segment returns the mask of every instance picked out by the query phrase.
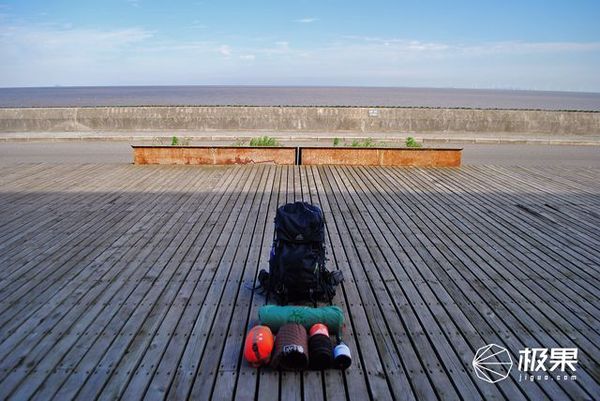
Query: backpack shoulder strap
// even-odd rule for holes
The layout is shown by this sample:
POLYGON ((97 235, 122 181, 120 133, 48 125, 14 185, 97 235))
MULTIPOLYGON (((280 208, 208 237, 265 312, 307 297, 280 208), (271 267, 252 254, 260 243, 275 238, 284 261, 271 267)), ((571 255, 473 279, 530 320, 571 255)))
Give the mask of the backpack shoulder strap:
POLYGON ((261 269, 258 275, 259 288, 263 288, 268 291, 269 289, 269 281, 270 275, 265 269, 261 269))
POLYGON ((336 288, 344 279, 342 271, 338 270, 331 272, 327 269, 323 268, 322 272, 323 280, 321 284, 323 292, 327 299, 331 303, 336 293, 336 288))

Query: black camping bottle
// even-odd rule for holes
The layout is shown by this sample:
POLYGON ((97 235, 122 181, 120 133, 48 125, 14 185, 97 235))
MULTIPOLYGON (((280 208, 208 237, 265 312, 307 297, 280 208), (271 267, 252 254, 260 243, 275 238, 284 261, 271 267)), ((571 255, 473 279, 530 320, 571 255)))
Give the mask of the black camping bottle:
POLYGON ((318 322, 309 329, 309 340, 308 344, 309 348, 309 352, 310 368, 312 369, 319 370, 328 369, 331 365, 333 361, 333 349, 327 326, 318 322))

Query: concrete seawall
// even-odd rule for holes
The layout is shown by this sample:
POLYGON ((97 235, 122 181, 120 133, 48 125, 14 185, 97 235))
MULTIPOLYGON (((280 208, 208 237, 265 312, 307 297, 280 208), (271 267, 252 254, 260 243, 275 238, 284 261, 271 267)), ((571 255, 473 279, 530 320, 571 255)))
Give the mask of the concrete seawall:
POLYGON ((206 131, 220 130, 237 131, 294 131, 339 132, 461 132, 529 133, 595 135, 600 134, 600 112, 586 112, 519 110, 392 108, 328 107, 255 107, 233 106, 170 106, 166 107, 93 107, 71 108, 0 108, 0 132, 35 132, 181 130, 206 131))

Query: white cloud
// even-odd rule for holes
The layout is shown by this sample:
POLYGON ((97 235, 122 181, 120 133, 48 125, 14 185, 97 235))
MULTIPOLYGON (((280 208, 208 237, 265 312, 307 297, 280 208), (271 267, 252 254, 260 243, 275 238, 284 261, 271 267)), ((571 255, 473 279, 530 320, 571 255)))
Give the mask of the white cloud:
POLYGON ((116 49, 129 45, 143 42, 148 39, 153 37, 153 32, 137 27, 133 27, 113 30, 81 29, 74 29, 71 24, 64 24, 59 26, 53 25, 40 25, 31 30, 29 27, 17 26, 0 27, 0 46, 3 51, 18 46, 24 46, 23 50, 35 53, 45 53, 51 49, 71 50, 80 52, 116 49))
POLYGON ((276 84, 427 86, 506 87, 600 91, 600 42, 517 42, 461 43, 393 38, 346 36, 333 41, 307 46, 285 40, 273 41, 272 37, 240 42, 230 38, 223 44, 225 38, 208 40, 176 40, 140 27, 125 27, 118 29, 95 29, 47 24, 0 24, 0 86, 167 84, 276 84))
POLYGON ((580 52, 596 51, 600 50, 600 42, 535 42, 512 41, 508 42, 501 42, 491 43, 487 45, 459 46, 458 48, 466 53, 487 54, 519 54, 542 53, 557 53, 580 52))
POLYGON ((227 45, 221 45, 218 50, 219 50, 219 53, 224 56, 227 57, 231 56, 232 50, 231 52, 231 48, 227 45))
POLYGON ((127 3, 134 7, 139 8, 141 4, 141 0, 126 0, 127 3))
POLYGON ((294 20, 294 22, 301 23, 306 23, 304 24, 311 23, 318 21, 318 18, 310 17, 306 17, 308 18, 302 18, 294 20))
POLYGON ((359 36, 343 36, 345 46, 366 46, 374 48, 381 46, 395 49, 401 52, 417 52, 453 55, 460 53, 474 55, 509 54, 530 53, 532 52, 539 53, 587 52, 600 50, 600 42, 542 42, 508 41, 490 42, 473 44, 444 42, 429 42, 396 38, 361 37, 359 36))

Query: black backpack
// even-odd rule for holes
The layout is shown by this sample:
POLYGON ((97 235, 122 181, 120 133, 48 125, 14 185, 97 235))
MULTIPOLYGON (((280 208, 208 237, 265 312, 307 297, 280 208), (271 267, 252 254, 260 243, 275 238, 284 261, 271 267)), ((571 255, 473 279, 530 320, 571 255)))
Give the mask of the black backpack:
POLYGON ((317 301, 330 301, 335 295, 335 286, 343 280, 343 274, 339 271, 329 272, 325 267, 325 235, 323 214, 320 207, 303 202, 296 202, 280 206, 277 211, 275 219, 275 237, 271 250, 269 262, 269 273, 262 269, 259 275, 260 286, 274 296, 279 304, 285 304, 289 302, 312 301, 315 305, 317 301))

